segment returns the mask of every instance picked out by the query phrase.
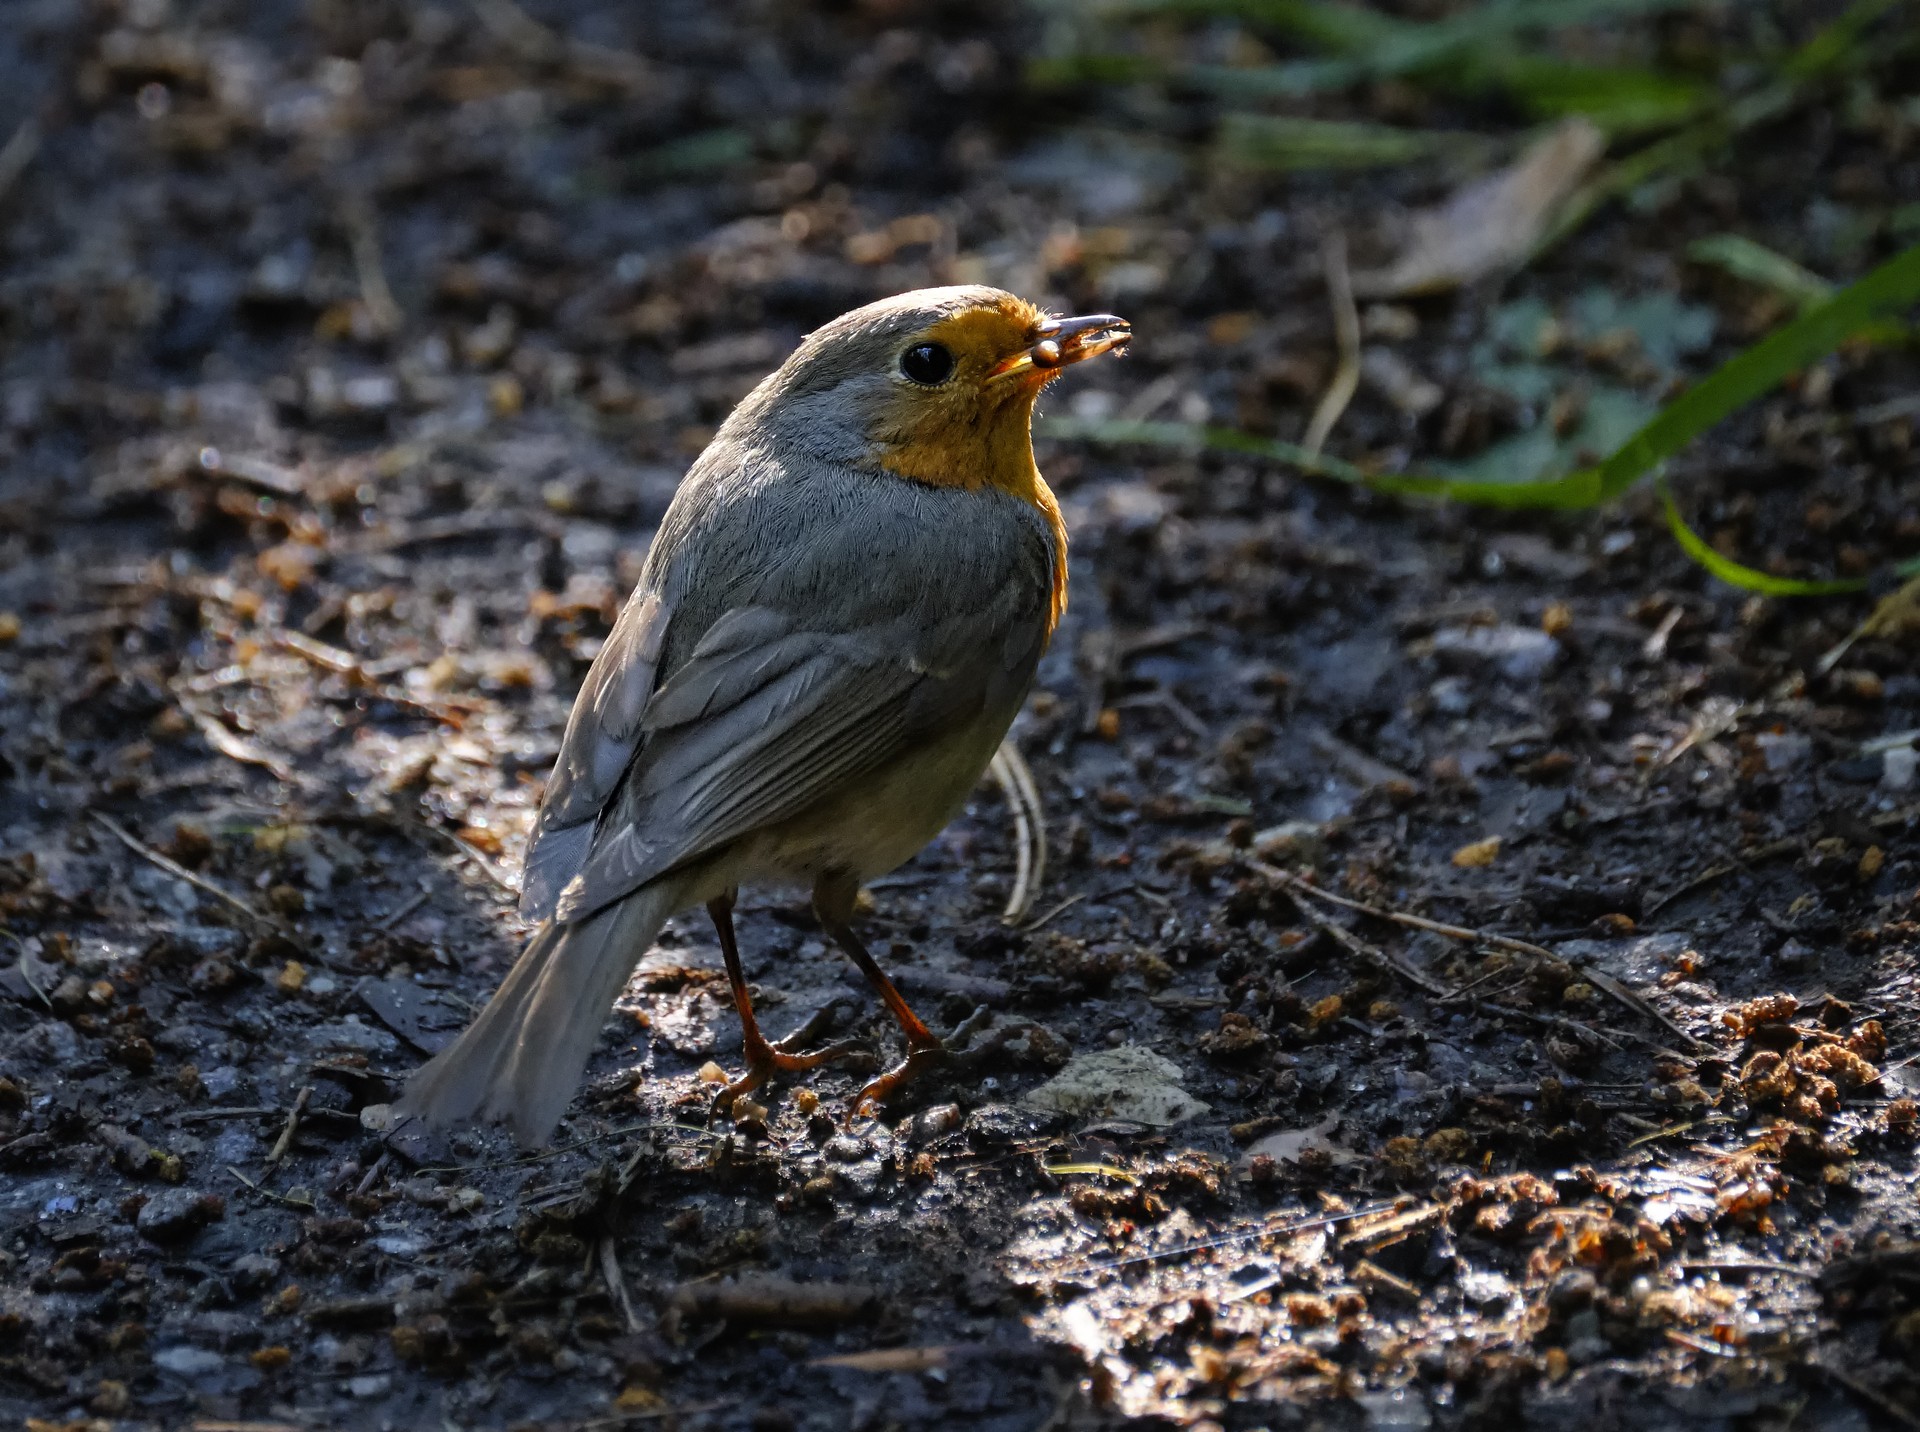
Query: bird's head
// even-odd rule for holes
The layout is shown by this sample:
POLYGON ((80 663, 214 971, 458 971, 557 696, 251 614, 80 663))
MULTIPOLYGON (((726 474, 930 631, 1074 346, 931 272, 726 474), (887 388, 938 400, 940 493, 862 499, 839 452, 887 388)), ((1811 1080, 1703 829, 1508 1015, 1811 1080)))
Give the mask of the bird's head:
POLYGON ((824 459, 932 484, 1021 490, 1033 477, 1030 426, 1034 401, 1047 384, 1074 362, 1124 349, 1132 335, 1127 321, 1109 314, 1057 319, 1010 293, 981 285, 918 290, 853 310, 810 334, 792 356, 744 403, 733 421, 824 459))

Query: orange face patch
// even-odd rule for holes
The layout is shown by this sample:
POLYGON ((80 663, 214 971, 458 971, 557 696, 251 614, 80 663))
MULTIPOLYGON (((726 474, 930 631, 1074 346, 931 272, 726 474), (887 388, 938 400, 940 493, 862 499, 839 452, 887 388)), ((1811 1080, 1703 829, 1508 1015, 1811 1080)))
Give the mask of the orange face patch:
POLYGON ((1032 304, 1011 297, 995 305, 966 310, 936 324, 924 332, 919 341, 944 344, 956 357, 956 376, 971 378, 976 383, 988 382, 996 367, 1034 342, 1045 314, 1032 304))
POLYGON ((941 384, 923 387, 903 381, 876 434, 881 465, 894 474, 917 482, 975 490, 994 487, 1031 503, 1044 514, 1054 532, 1056 556, 1054 618, 1064 608, 1066 534, 1055 497, 1036 468, 1030 443, 1033 402, 1058 370, 1032 369, 997 376, 995 370, 1035 342, 1044 314, 1032 305, 1010 297, 995 304, 970 309, 942 320, 902 344, 902 351, 917 344, 940 343, 954 356, 953 373, 941 384))
POLYGON ((1049 375, 1031 371, 1008 377, 996 377, 994 369, 1032 344, 1044 315, 1034 306, 1014 298, 971 309, 941 320, 902 344, 902 350, 927 342, 944 346, 955 359, 952 374, 938 385, 924 387, 903 381, 877 432, 882 465, 898 475, 926 483, 974 488, 990 486, 1027 496, 1038 474, 1032 471, 1030 425, 1033 402, 1049 375))

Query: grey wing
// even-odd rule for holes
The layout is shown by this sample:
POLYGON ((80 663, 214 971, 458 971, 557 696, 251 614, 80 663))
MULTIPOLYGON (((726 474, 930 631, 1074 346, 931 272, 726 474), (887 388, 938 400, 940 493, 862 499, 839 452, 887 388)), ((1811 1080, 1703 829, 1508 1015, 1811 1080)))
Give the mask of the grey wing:
POLYGON ((560 894, 588 861, 600 813, 633 759, 643 736, 643 717, 654 689, 669 616, 668 606, 656 590, 637 590, 624 608, 575 700, 526 858, 520 909, 523 917, 538 921, 551 916, 560 894))
POLYGON ((1026 689, 1046 640, 1049 554, 1036 543, 976 590, 946 590, 937 616, 923 600, 875 605, 872 620, 847 630, 822 632, 796 614, 769 606, 740 607, 716 621, 655 697, 643 720, 646 739, 641 760, 578 878, 564 893, 556 914, 563 921, 583 918, 652 879, 750 833, 799 815, 855 777, 937 735, 997 710, 1011 714, 1026 689))

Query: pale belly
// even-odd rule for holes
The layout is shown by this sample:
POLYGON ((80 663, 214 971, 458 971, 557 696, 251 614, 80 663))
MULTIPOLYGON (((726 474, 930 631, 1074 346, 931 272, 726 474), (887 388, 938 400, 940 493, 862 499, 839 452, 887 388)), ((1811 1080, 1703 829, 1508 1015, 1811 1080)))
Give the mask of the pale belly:
POLYGON ((730 862, 743 881, 768 880, 806 884, 828 873, 850 873, 864 883, 912 859, 959 811, 981 777, 1017 711, 1017 706, 992 714, 867 775, 798 818, 755 836, 730 862))

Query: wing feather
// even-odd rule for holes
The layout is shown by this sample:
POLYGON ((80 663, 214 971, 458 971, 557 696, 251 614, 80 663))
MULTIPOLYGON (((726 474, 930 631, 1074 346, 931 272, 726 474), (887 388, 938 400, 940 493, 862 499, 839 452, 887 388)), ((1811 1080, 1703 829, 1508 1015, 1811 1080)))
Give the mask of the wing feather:
POLYGON ((652 880, 797 816, 895 759, 994 710, 1011 711, 1031 679, 1051 626, 1052 532, 1026 504, 843 473, 805 478, 828 487, 802 504, 787 484, 693 495, 711 506, 699 544, 670 519, 649 560, 649 581, 622 614, 577 701, 530 853, 524 910, 568 922, 585 918, 652 880))
MULTIPOLYGON (((649 833, 650 839, 612 842, 589 858, 559 904, 560 919, 582 919, 643 883, 754 831, 778 825, 922 741, 982 713, 990 693, 1022 689, 1033 671, 1001 673, 1009 624, 1042 627, 1044 588, 1027 600, 1017 590, 941 626, 933 641, 912 642, 898 618, 858 632, 821 635, 787 619, 784 630, 762 617, 752 623, 764 636, 766 649, 723 643, 696 652, 671 684, 690 697, 666 707, 678 723, 657 731, 651 710, 642 769, 628 785, 630 808, 608 819, 649 833), (794 649, 811 645, 812 655, 789 666, 794 649), (689 719, 698 692, 698 719, 689 719)), ((1039 636, 1016 646, 1038 658, 1039 636)))
POLYGON ((571 711, 526 857, 520 909, 523 916, 537 921, 552 914, 559 895, 588 860, 599 815, 634 758, 642 736, 642 720, 654 692, 656 675, 670 614, 667 604, 656 590, 635 591, 594 662, 571 711))

